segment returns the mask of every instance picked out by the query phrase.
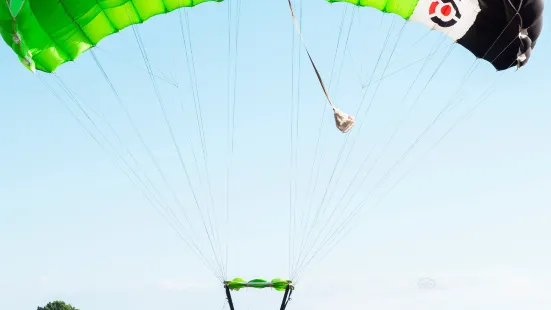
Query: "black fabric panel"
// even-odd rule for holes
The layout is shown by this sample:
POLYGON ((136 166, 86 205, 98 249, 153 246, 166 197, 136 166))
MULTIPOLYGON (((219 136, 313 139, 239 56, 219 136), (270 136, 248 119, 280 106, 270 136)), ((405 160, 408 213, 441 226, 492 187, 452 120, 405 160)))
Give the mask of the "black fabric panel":
POLYGON ((528 60, 535 46, 537 39, 541 33, 543 25, 543 18, 544 0, 479 0, 481 11, 478 15, 473 25, 463 37, 456 42, 471 51, 476 57, 484 59, 491 63, 498 70, 504 70, 514 66, 522 67, 528 60), (525 54, 526 60, 521 62, 517 60, 519 54, 525 54), (518 36, 523 29, 528 38, 523 39, 518 36))

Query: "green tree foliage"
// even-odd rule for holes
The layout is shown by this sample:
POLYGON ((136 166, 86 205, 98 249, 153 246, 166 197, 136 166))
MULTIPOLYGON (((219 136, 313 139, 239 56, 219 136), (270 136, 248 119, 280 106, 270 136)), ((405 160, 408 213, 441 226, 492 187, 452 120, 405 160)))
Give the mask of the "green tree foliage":
POLYGON ((38 307, 37 310, 80 310, 62 301, 54 301, 49 303, 44 307, 38 307))

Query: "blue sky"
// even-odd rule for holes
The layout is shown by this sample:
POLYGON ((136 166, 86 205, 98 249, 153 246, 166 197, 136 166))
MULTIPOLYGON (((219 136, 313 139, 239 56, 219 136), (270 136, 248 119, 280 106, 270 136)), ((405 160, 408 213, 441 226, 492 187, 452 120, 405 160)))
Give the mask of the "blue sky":
MULTIPOLYGON (((351 208, 366 197, 367 203, 353 223, 351 232, 329 254, 316 261, 303 273, 289 309, 309 308, 390 309, 545 309, 551 303, 550 235, 551 146, 549 68, 545 58, 551 51, 545 30, 527 67, 499 74, 483 61, 458 95, 459 99, 379 188, 377 184, 448 101, 475 58, 457 45, 419 99, 415 99, 452 43, 445 39, 404 102, 403 97, 422 66, 422 61, 368 88, 366 106, 375 93, 367 119, 362 111, 345 147, 356 141, 344 168, 340 165, 329 190, 328 207, 334 207, 357 171, 365 174, 372 163, 377 163, 352 200, 351 208), (385 153, 383 147, 410 105, 416 105, 385 153), (487 90, 493 93, 476 112, 455 127, 454 123, 482 98, 487 90), (437 285, 431 289, 419 289, 418 280, 431 277, 437 285), (364 168, 362 161, 372 148, 375 154, 364 168), (451 126, 454 130, 428 152, 451 126)), ((114 163, 118 156, 105 153, 46 87, 21 65, 7 46, 0 48, 0 79, 0 136, 0 309, 31 309, 55 299, 64 299, 81 309, 222 308, 224 297, 221 285, 114 163)), ((315 146, 326 101, 303 52, 291 67, 293 27, 285 1, 267 2, 242 2, 239 35, 236 96, 235 146, 231 164, 230 225, 227 231, 224 222, 227 149, 228 51, 228 3, 203 5, 188 10, 197 80, 208 151, 209 178, 222 241, 229 239, 229 277, 287 277, 290 170, 291 107, 299 108, 296 210, 300 215, 308 209, 311 168, 321 162, 313 205, 320 203, 345 137, 334 128, 332 115, 326 111, 318 154, 315 146), (301 67, 300 84, 290 78, 301 67)), ((354 115, 363 94, 359 80, 368 81, 390 27, 394 29, 373 80, 381 77, 403 21, 366 8, 353 11, 351 6, 309 1, 300 12, 305 39, 338 107, 354 115), (332 77, 331 71, 338 39, 340 43, 332 77), (343 35, 338 34, 345 13, 343 35), (348 29, 352 29, 344 51, 348 29)), ((95 52, 165 174, 198 230, 200 247, 209 250, 190 191, 148 75, 135 67, 146 68, 131 28, 105 40, 95 52)), ((201 205, 209 200, 192 95, 177 13, 149 20, 138 28, 156 74, 175 75, 179 88, 156 80, 201 205), (201 164, 195 169, 191 144, 201 164)), ((100 108, 131 152, 176 211, 169 191, 124 115, 90 53, 61 68, 57 74, 86 107, 100 108)), ((407 23, 386 73, 393 72, 427 55, 442 37, 420 25, 407 23)), ((281 295, 268 290, 236 292, 236 308, 276 309, 281 295)), ((54 76, 41 75, 54 86, 54 76)), ((355 193, 361 177, 350 190, 355 193)))

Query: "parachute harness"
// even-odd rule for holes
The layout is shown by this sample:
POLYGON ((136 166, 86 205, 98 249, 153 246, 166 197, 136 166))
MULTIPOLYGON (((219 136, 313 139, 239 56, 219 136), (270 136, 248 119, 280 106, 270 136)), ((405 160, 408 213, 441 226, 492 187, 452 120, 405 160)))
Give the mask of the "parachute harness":
POLYGON ((243 288, 268 288, 268 287, 276 289, 278 291, 284 291, 284 294, 280 308, 280 310, 285 310, 291 298, 292 293, 294 289, 294 286, 290 280, 274 279, 270 282, 260 279, 255 279, 248 282, 244 280, 239 278, 234 279, 229 281, 224 281, 225 292, 230 310, 235 310, 231 294, 231 291, 237 291, 243 288))
POLYGON ((347 114, 343 112, 336 108, 332 101, 324 84, 320 74, 307 48, 301 33, 292 5, 291 0, 288 0, 289 7, 294 24, 298 34, 304 47, 310 62, 317 76, 318 80, 331 107, 333 109, 336 126, 341 132, 346 133, 354 126, 355 121, 355 117, 347 114))

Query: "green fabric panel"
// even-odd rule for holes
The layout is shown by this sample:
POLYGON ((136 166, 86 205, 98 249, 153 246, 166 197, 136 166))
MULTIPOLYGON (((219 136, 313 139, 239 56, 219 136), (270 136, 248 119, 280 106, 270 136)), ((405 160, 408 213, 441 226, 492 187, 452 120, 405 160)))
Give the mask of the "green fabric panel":
POLYGON ((366 6, 371 7, 386 13, 391 13, 396 14, 407 20, 408 20, 413 13, 416 6, 417 6, 418 0, 326 0, 331 3, 340 2, 347 2, 359 6, 366 6))
POLYGON ((272 287, 278 291, 285 291, 288 285, 292 285, 290 283, 292 282, 285 280, 283 280, 278 278, 272 280, 272 287))
POLYGON ((270 282, 263 279, 255 279, 248 281, 248 282, 240 278, 234 278, 233 280, 225 282, 231 290, 237 291, 243 288, 249 287, 262 289, 263 288, 273 288, 278 291, 286 291, 287 286, 291 285, 291 281, 279 279, 279 278, 274 279, 270 282))
POLYGON ((220 2, 224 0, 62 0, 16 0, 11 3, 11 7, 4 1, 0 2, 0 33, 5 42, 13 49, 25 66, 32 70, 36 69, 47 72, 53 72, 63 63, 74 60, 83 53, 100 42, 104 38, 121 30, 131 25, 142 23, 154 16, 173 11, 183 7, 192 7, 205 2, 220 2), (20 7, 19 13, 15 11, 20 7))
POLYGON ((10 3, 10 11, 12 16, 13 16, 17 15, 23 4, 23 2, 26 0, 11 0, 10 3))

